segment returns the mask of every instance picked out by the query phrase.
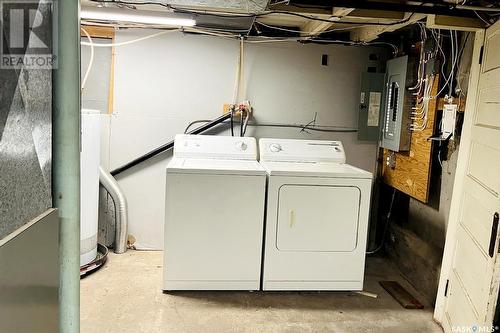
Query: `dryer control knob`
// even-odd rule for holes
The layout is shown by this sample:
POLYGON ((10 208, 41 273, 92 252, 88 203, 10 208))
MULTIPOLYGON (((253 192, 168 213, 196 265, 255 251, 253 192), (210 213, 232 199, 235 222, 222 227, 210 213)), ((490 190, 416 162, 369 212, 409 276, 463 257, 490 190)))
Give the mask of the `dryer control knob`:
POLYGON ((236 141, 236 145, 237 149, 242 150, 240 151, 245 151, 247 148, 248 147, 247 144, 242 141, 238 141, 237 143, 236 141))
POLYGON ((282 149, 281 145, 280 145, 276 143, 272 143, 271 145, 270 143, 269 150, 272 152, 280 152, 282 149))

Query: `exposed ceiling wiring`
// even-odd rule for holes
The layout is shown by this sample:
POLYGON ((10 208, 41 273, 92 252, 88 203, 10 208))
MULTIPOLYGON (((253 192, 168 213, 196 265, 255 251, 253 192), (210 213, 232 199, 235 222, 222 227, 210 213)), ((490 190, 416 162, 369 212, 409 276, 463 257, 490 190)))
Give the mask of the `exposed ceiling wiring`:
POLYGON ((310 20, 335 24, 365 25, 380 26, 388 26, 406 23, 413 17, 414 13, 410 13, 406 18, 393 22, 370 22, 348 21, 342 21, 343 16, 333 16, 329 19, 322 18, 317 16, 304 14, 290 11, 276 10, 271 10, 260 13, 236 13, 227 11, 210 9, 211 10, 194 10, 186 7, 176 6, 159 2, 154 2, 146 1, 142 2, 134 1, 110 0, 90 0, 90 1, 103 4, 113 4, 136 5, 138 6, 143 5, 157 5, 174 11, 180 13, 201 15, 225 18, 256 18, 274 15, 282 15, 298 17, 310 20))
MULTIPOLYGON (((308 31, 296 30, 285 28, 278 26, 266 24, 262 22, 258 21, 254 22, 258 24, 271 29, 275 29, 275 30, 288 32, 297 33, 304 35, 316 36, 319 32, 312 31, 308 31)), ((344 27, 334 28, 322 31, 321 32, 322 34, 331 32, 352 30, 361 27, 359 26, 355 26, 351 27, 344 27)))
MULTIPOLYGON (((358 41, 336 40, 321 38, 312 38, 312 36, 296 37, 278 37, 256 36, 251 36, 243 39, 244 43, 274 43, 285 42, 312 43, 333 44, 337 44, 349 46, 388 46, 392 48, 394 54, 398 54, 398 48, 393 44, 386 42, 368 42, 358 41)), ((163 35, 173 32, 194 33, 241 41, 243 36, 236 34, 232 34, 208 30, 204 28, 184 27, 185 28, 170 29, 128 41, 116 43, 94 44, 94 47, 113 47, 122 46, 138 42, 163 35)), ((150 28, 165 29, 165 27, 157 26, 130 24, 120 25, 129 28, 150 28)), ((81 45, 87 46, 91 46, 90 43, 81 41, 81 45)), ((117 26, 112 23, 107 26, 117 26)), ((106 26, 106 24, 102 24, 101 25, 106 26)))
POLYGON ((323 19, 319 17, 301 14, 299 13, 284 11, 272 11, 266 13, 256 14, 256 17, 260 17, 278 14, 293 16, 304 18, 309 20, 329 23, 340 24, 360 25, 381 26, 389 26, 406 23, 411 20, 415 13, 412 13, 404 19, 393 22, 368 22, 350 21, 338 20, 344 17, 340 16, 331 16, 335 20, 329 19, 323 19))

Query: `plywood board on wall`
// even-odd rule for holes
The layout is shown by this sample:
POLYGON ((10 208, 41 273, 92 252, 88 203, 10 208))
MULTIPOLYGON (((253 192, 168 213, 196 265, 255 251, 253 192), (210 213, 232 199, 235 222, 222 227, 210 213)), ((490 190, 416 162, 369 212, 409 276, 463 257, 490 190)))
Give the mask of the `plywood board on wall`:
MULTIPOLYGON (((115 35, 115 28, 111 27, 97 26, 82 25, 81 28, 86 30, 85 31, 92 37, 90 38, 100 38, 113 39, 115 35)), ((81 37, 86 37, 86 34, 81 31, 81 37)))
MULTIPOLYGON (((427 126, 423 131, 416 131, 412 132, 410 150, 406 152, 401 152, 395 153, 395 163, 394 168, 389 167, 386 162, 388 157, 393 153, 385 148, 383 154, 382 178, 385 183, 409 195, 414 198, 423 202, 428 202, 431 169, 432 163, 432 141, 428 140, 433 134, 435 125, 437 104, 437 99, 434 98, 429 101, 427 126)), ((439 82, 439 77, 435 76, 431 96, 437 95, 439 82)))

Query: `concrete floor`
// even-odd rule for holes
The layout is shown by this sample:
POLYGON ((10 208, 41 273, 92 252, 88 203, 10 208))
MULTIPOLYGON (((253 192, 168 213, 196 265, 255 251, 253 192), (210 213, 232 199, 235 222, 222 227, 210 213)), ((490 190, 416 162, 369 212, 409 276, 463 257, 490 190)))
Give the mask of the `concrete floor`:
POLYGON ((429 306, 422 310, 405 310, 377 284, 379 280, 397 280, 413 294, 419 296, 388 262, 380 258, 369 258, 367 262, 367 272, 364 290, 378 294, 377 299, 357 294, 345 292, 182 292, 163 294, 161 288, 162 266, 162 252, 138 251, 130 251, 122 255, 110 255, 105 267, 81 281, 81 333, 106 333, 173 332, 177 333, 190 332, 196 333, 251 332, 393 332, 418 333, 442 332, 441 328, 432 320, 432 310, 429 306))

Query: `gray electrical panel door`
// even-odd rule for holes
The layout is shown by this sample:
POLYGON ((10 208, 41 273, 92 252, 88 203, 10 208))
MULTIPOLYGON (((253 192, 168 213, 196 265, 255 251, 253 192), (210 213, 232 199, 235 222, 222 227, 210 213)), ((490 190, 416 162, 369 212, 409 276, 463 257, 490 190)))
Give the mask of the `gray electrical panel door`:
POLYGON ((392 59, 387 62, 387 67, 384 108, 384 113, 382 133, 381 147, 394 151, 407 151, 410 147, 411 134, 410 129, 411 117, 410 119, 411 107, 410 103, 411 95, 406 90, 407 81, 408 55, 401 57, 392 59))
POLYGON ((361 80, 361 84, 360 101, 358 117, 358 140, 371 141, 378 141, 380 137, 380 122, 383 100, 383 93, 385 77, 385 73, 362 73, 361 80))

